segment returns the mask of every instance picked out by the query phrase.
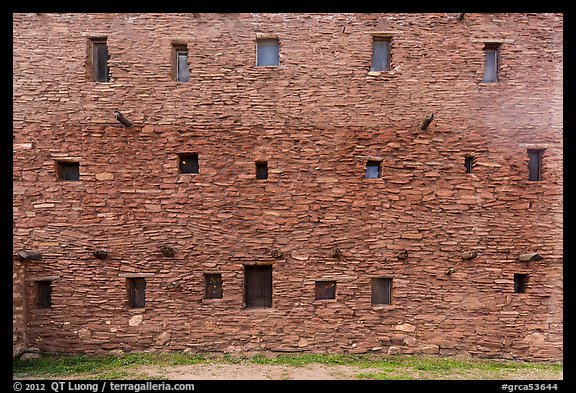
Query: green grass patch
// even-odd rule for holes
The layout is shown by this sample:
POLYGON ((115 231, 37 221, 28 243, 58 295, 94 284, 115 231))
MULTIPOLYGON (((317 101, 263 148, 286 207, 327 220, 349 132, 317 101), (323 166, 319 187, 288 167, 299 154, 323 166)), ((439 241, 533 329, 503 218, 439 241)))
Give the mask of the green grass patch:
POLYGON ((136 353, 117 356, 62 355, 44 355, 39 358, 26 360, 14 359, 13 364, 13 376, 18 377, 36 376, 41 377, 48 377, 69 376, 83 374, 89 374, 101 379, 124 379, 129 373, 129 369, 138 366, 148 365, 155 366, 171 366, 201 363, 207 361, 203 355, 190 355, 175 353, 136 353))
POLYGON ((299 367, 310 364, 341 365, 352 365, 358 362, 358 358, 352 355, 330 354, 280 354, 274 357, 268 357, 261 355, 255 355, 249 359, 250 363, 273 365, 282 365, 299 367))
POLYGON ((217 355, 172 353, 130 353, 117 356, 73 355, 44 355, 36 359, 23 360, 15 359, 13 363, 13 378, 33 377, 38 378, 55 378, 67 376, 78 376, 84 379, 151 379, 137 370, 139 366, 159 367, 161 375, 164 367, 212 363, 229 364, 248 364, 279 365, 297 367, 313 364, 321 364, 329 366, 344 365, 366 370, 355 375, 360 379, 451 379, 454 375, 458 378, 479 379, 499 379, 528 373, 532 375, 555 376, 563 374, 563 367, 562 363, 509 361, 484 359, 462 359, 447 357, 432 357, 397 355, 392 356, 372 354, 279 354, 274 356, 259 354, 253 356, 222 354, 217 355))

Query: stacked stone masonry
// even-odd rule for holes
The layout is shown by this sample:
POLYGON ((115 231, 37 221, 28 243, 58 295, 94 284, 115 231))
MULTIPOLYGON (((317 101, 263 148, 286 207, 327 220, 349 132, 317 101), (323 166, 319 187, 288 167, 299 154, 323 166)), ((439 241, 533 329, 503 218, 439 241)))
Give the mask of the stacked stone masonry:
POLYGON ((13 14, 13 143, 14 351, 35 348, 45 352, 164 351, 295 351, 348 353, 465 354, 482 357, 561 360, 563 355, 562 132, 563 19, 561 14, 415 14, 65 14, 13 14), (244 265, 272 265, 272 308, 244 308, 244 265), (92 82, 87 57, 90 37, 107 37, 109 82, 92 82), (280 66, 256 67, 256 38, 277 37, 280 47, 280 66), (391 37, 390 71, 371 72, 372 38, 383 34, 391 37), (482 83, 486 42, 500 42, 498 82, 482 83), (173 78, 172 44, 187 44, 190 82, 178 82, 173 78), (390 305, 371 305, 371 278, 393 278, 392 301, 390 305), (127 277, 146 277, 145 308, 128 308, 127 277), (80 162, 80 181, 59 181, 56 176, 56 160, 80 162), (528 181, 528 149, 544 149, 541 181, 528 181), (204 299, 204 273, 221 273, 223 298, 204 299), (52 280, 51 308, 37 308, 35 280, 52 280), (198 153, 199 174, 179 174, 177 153, 198 153), (336 281, 336 299, 315 300, 315 281, 336 281), (366 161, 381 161, 381 178, 365 179, 366 161), (528 274, 526 293, 514 292, 514 274, 528 274), (256 180, 255 162, 268 162, 268 179, 256 180), (20 250, 40 252, 41 259, 24 259, 15 254, 20 250), (134 124, 126 128, 113 117, 117 109, 134 124), (464 171, 465 155, 475 156, 472 174, 464 171), (521 263, 518 255, 537 252, 542 258, 521 263), (419 125, 432 112, 435 118, 424 131, 419 125), (165 244, 173 248, 174 256, 165 256, 160 250, 165 244), (95 250, 108 251, 105 259, 95 258, 95 250))

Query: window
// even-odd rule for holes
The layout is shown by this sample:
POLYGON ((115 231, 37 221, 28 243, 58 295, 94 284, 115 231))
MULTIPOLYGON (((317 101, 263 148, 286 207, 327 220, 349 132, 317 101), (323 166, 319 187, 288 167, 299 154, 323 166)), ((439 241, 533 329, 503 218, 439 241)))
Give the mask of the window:
POLYGON ((127 278, 128 295, 129 305, 130 308, 145 308, 145 296, 146 282, 144 278, 127 278))
POLYGON ((93 80, 99 82, 109 82, 108 57, 109 59, 107 44, 107 38, 91 38, 92 48, 92 72, 93 80))
POLYGON ((257 39, 257 53, 256 66, 279 66, 279 40, 276 38, 269 39, 257 39))
POLYGON ((57 161, 56 164, 56 175, 59 180, 68 181, 80 181, 79 167, 79 163, 75 162, 57 161))
POLYGON ((366 173, 365 178, 380 178, 381 174, 380 161, 368 161, 366 165, 366 173))
POLYGON ((244 298, 245 307, 272 307, 272 265, 245 265, 244 298))
POLYGON ((186 153, 178 155, 179 161, 179 167, 180 173, 186 174, 187 173, 199 173, 198 153, 186 153))
POLYGON ((219 299, 223 298, 222 281, 221 273, 216 273, 214 274, 204 274, 205 284, 205 299, 219 299))
POLYGON ((183 82, 189 82, 190 75, 188 63, 188 52, 186 44, 173 44, 173 70, 174 76, 176 81, 183 82))
POLYGON ((391 39, 388 37, 373 37, 372 56, 372 60, 371 71, 390 71, 390 47, 391 39))
POLYGON ((373 278, 371 281, 371 304, 391 304, 392 296, 392 278, 373 278))
POLYGON ((335 299, 336 291, 336 281, 316 281, 315 286, 315 300, 331 299, 335 299))
POLYGON ((471 156, 465 156, 464 162, 465 172, 466 173, 472 173, 473 171, 473 167, 475 159, 475 157, 471 156))
POLYGON ((525 293, 528 282, 528 274, 514 274, 514 292, 517 293, 525 293))
POLYGON ((36 295, 37 293, 36 301, 36 305, 38 309, 51 308, 52 304, 51 299, 52 290, 51 281, 36 281, 36 295))
POLYGON ((497 82, 498 77, 499 57, 500 45, 493 43, 487 43, 484 48, 485 56, 485 65, 483 77, 482 82, 497 82))
POLYGON ((543 150, 535 150, 529 149, 528 152, 529 160, 528 165, 528 169, 529 173, 528 178, 529 181, 541 181, 542 158, 543 150))
POLYGON ((268 169, 267 162, 256 162, 256 179, 267 179, 268 177, 268 169))

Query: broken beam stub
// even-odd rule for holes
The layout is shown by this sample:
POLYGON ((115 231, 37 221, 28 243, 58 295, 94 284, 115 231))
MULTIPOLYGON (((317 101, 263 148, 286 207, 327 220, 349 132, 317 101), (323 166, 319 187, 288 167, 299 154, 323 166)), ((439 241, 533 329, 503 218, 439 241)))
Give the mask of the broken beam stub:
POLYGON ((543 257, 537 253, 527 253, 525 254, 521 254, 519 257, 519 261, 524 262, 541 260, 544 258, 543 257))
POLYGON ((339 258, 343 254, 342 250, 338 248, 331 249, 330 256, 334 258, 339 258))
POLYGON ((477 253, 476 251, 471 251, 467 252, 463 252, 462 255, 462 259, 464 260, 468 260, 476 258, 478 254, 477 253))
POLYGON ((163 256, 166 257, 173 257, 175 254, 175 249, 172 247, 168 245, 162 245, 160 248, 161 251, 163 256))
POLYGON ((103 260, 107 258, 108 254, 109 253, 105 250, 94 250, 92 254, 98 259, 103 260))

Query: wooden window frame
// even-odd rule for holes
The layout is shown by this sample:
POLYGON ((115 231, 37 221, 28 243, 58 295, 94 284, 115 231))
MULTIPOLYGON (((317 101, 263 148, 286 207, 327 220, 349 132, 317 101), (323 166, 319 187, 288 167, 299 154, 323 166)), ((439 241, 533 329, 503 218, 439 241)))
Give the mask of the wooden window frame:
POLYGON ((272 265, 244 265, 244 308, 248 309, 263 308, 272 308, 273 298, 273 290, 272 265))
POLYGON ((223 299, 223 288, 222 273, 204 273, 204 281, 205 293, 204 299, 223 299))
POLYGON ((199 174, 199 157, 198 153, 178 153, 178 169, 180 174, 199 174), (189 166, 190 166, 191 170, 190 172, 183 171, 183 165, 189 166), (189 165, 184 160, 190 160, 193 162, 189 165))
POLYGON ((315 282, 315 300, 336 300, 336 294, 337 284, 336 280, 319 280, 315 282))
POLYGON ((270 36, 262 36, 256 38, 256 67, 280 67, 280 41, 278 37, 270 36), (275 56, 278 62, 274 64, 261 64, 262 60, 261 56, 261 48, 266 47, 272 47, 272 45, 262 45, 265 43, 275 42, 277 44, 275 45, 276 51, 275 56))
POLYGON ((108 50, 107 37, 89 37, 88 64, 88 69, 89 79, 95 82, 103 83, 110 82, 110 68, 108 62, 110 58, 110 54, 108 50), (101 45, 104 45, 106 48, 105 71, 105 80, 98 80, 99 73, 97 69, 98 66, 97 61, 98 52, 96 48, 101 45))
POLYGON ((173 80, 179 82, 186 83, 190 81, 190 69, 188 61, 188 51, 187 44, 183 43, 172 43, 172 66, 173 80), (187 80, 180 80, 179 65, 180 64, 179 59, 180 54, 185 52, 186 56, 186 62, 188 75, 187 80))
POLYGON ((264 180, 268 179, 268 174, 269 176, 268 169, 268 162, 266 161, 256 161, 255 166, 256 164, 256 179, 259 180, 264 180))
POLYGON ((56 178, 60 181, 80 181, 80 162, 76 161, 55 160, 56 170, 55 168, 56 178), (70 172, 69 173, 70 168, 77 168, 77 176, 69 176, 70 172))
POLYGON ((473 172, 473 168, 476 160, 476 157, 471 155, 466 155, 464 158, 464 163, 465 173, 470 174, 474 173, 473 172))
POLYGON ((34 286, 35 284, 36 300, 36 309, 52 309, 52 280, 36 280, 34 286))
POLYGON ((484 70, 482 78, 482 83, 495 83, 499 82, 500 76, 499 70, 501 61, 500 62, 501 43, 497 42, 486 42, 483 49, 484 54, 485 58, 484 63, 484 70), (488 67, 488 58, 489 52, 493 52, 494 56, 494 80, 487 80, 486 78, 488 67))
POLYGON ((390 36, 372 35, 372 52, 370 72, 387 72, 391 70, 391 59, 392 37, 390 36), (377 43, 385 43, 387 56, 384 60, 383 69, 375 68, 375 66, 379 65, 379 62, 375 62, 376 58, 376 49, 377 43))
POLYGON ((529 281, 529 274, 525 273, 514 273, 514 293, 526 293, 529 281))
POLYGON ((527 149, 528 157, 528 181, 542 181, 542 173, 544 149, 527 149), (536 166, 536 174, 532 169, 535 164, 536 166), (537 160, 534 165, 534 159, 537 160))
POLYGON ((147 283, 145 277, 126 277, 126 284, 128 296, 128 309, 146 309, 146 289, 147 283))
POLYGON ((393 302, 393 277, 375 277, 371 279, 371 304, 376 306, 387 305, 391 305, 393 302), (385 288, 377 288, 378 283, 387 283, 385 288), (378 291, 379 289, 387 293, 381 296, 379 295, 378 291))
POLYGON ((378 160, 370 160, 366 161, 366 166, 365 179, 376 179, 381 178, 382 173, 381 164, 382 162, 378 160), (373 166, 377 166, 378 170, 377 177, 368 176, 368 168, 371 167, 375 167, 373 166))

